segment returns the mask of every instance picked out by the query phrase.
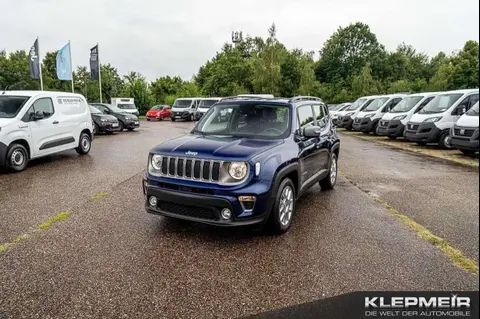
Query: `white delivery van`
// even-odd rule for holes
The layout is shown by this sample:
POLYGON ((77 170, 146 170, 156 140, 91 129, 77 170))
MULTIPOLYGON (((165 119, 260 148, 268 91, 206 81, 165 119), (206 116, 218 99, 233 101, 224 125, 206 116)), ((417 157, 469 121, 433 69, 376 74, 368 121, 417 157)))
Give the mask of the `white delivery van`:
POLYGON ((420 111, 436 96, 441 92, 428 92, 424 93, 411 94, 403 99, 389 112, 384 115, 380 121, 377 131, 377 134, 381 136, 387 136, 391 139, 395 139, 404 136, 405 126, 411 120, 412 116, 420 111))
POLYGON ((379 96, 366 96, 358 99, 349 107, 343 111, 338 113, 337 126, 340 128, 344 128, 348 130, 352 130, 354 120, 358 114, 377 98, 379 96))
POLYGON ((405 139, 415 142, 420 145, 425 145, 429 143, 438 143, 440 147, 450 149, 450 131, 460 117, 468 111, 479 99, 479 89, 471 89, 467 90, 462 90, 443 92, 430 101, 422 110, 413 116, 407 124, 405 131, 405 139))
POLYGON ((396 106, 406 95, 404 94, 392 94, 378 97, 373 100, 369 105, 356 115, 352 126, 353 130, 362 132, 365 134, 369 134, 370 132, 377 133, 377 128, 382 117, 396 106))
POLYGON ((460 118, 457 122, 452 129, 450 134, 451 138, 451 146, 459 150, 468 155, 473 155, 480 150, 479 147, 479 141, 480 137, 479 128, 479 101, 473 107, 462 116, 460 118))
POLYGON ((215 104, 219 102, 222 98, 216 97, 213 97, 209 98, 205 98, 200 101, 198 105, 197 111, 195 113, 195 119, 196 121, 200 120, 207 111, 215 104))
POLYGON ((333 124, 337 126, 338 114, 341 112, 345 110, 353 104, 349 102, 346 103, 343 103, 336 106, 330 110, 329 109, 329 113, 332 119, 333 124))
POLYGON ((137 116, 139 116, 139 111, 135 105, 134 99, 132 98, 112 98, 111 101, 111 105, 120 109, 126 113, 133 114, 137 116))
POLYGON ((27 166, 29 160, 72 149, 76 150, 78 154, 84 155, 90 152, 93 135, 93 123, 89 107, 83 95, 61 92, 33 91, 0 91, 0 166, 14 172, 23 171, 27 166))
POLYGON ((180 98, 176 99, 172 107, 171 114, 171 121, 183 120, 192 121, 195 119, 195 114, 199 104, 203 98, 196 97, 194 98, 180 98))

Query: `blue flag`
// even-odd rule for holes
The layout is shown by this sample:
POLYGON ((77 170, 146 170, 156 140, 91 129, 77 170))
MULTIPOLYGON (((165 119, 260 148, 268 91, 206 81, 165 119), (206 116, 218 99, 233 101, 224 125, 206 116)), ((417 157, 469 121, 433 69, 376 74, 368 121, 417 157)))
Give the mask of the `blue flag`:
POLYGON ((57 76, 59 80, 72 80, 72 74, 70 54, 70 43, 68 43, 57 52, 56 61, 56 68, 57 76))

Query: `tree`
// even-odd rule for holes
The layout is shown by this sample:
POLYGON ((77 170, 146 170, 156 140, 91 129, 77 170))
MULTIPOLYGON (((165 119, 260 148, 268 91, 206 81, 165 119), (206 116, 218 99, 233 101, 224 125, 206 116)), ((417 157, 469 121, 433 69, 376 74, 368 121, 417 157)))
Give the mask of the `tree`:
POLYGON ((141 114, 145 114, 150 108, 152 103, 152 97, 148 88, 148 85, 145 78, 141 74, 137 72, 131 72, 125 76, 125 86, 123 87, 122 96, 134 98, 136 106, 141 114))
POLYGON ((452 81, 454 70, 454 66, 450 62, 445 64, 441 65, 435 74, 430 81, 428 88, 429 88, 429 91, 444 91, 449 90, 452 86, 452 81))
POLYGON ((151 93, 153 98, 155 102, 160 104, 162 103, 166 103, 166 97, 173 95, 178 95, 184 84, 183 80, 179 76, 173 77, 167 76, 165 77, 161 77, 152 82, 150 86, 151 93))
POLYGON ((353 77, 352 84, 352 92, 355 99, 362 96, 374 95, 379 93, 379 86, 378 82, 373 79, 371 72, 371 68, 368 62, 367 64, 358 75, 353 77))
POLYGON ((461 89, 472 88, 478 88, 479 84, 479 46, 478 42, 474 41, 467 41, 461 51, 457 55, 452 58, 453 72, 451 81, 451 88, 461 89))

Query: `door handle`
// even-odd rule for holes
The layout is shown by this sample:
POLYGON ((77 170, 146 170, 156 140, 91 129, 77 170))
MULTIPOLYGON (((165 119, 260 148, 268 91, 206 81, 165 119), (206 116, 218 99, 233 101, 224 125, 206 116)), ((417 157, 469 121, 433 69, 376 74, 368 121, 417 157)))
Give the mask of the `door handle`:
POLYGON ((59 124, 59 122, 58 121, 54 121, 53 124, 59 124))

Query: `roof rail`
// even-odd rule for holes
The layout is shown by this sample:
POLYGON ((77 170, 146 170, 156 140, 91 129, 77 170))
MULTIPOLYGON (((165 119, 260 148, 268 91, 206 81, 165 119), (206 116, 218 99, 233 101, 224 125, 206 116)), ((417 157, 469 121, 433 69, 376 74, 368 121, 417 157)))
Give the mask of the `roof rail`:
POLYGON ((318 101, 322 102, 324 101, 320 98, 312 96, 298 96, 291 98, 289 101, 289 103, 297 102, 302 101, 318 101))
POLYGON ((272 100, 272 98, 263 97, 249 96, 228 96, 230 97, 225 97, 220 100, 220 101, 235 100, 272 100))

